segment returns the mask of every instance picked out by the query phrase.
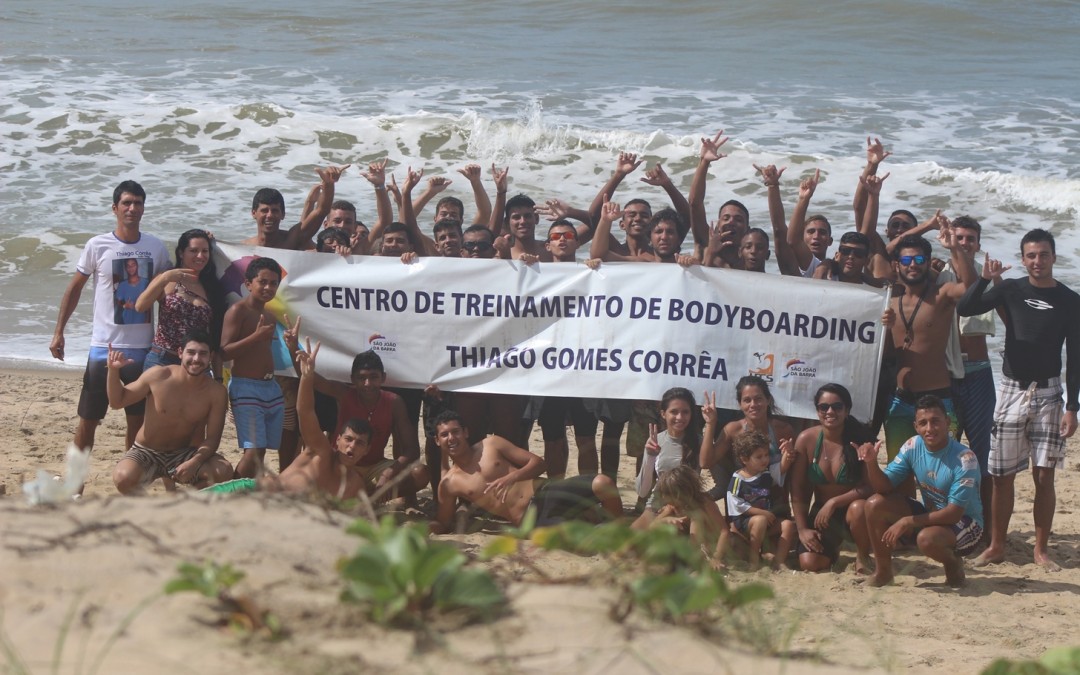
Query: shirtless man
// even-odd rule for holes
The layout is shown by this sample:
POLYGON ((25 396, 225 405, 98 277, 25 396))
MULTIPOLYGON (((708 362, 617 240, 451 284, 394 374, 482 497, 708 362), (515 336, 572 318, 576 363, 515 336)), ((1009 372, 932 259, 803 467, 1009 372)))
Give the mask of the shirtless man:
POLYGON ((322 432, 315 410, 315 362, 320 344, 312 348, 309 339, 306 352, 298 352, 294 358, 301 375, 297 399, 298 421, 305 446, 294 462, 281 473, 276 485, 285 492, 298 493, 318 491, 340 499, 353 499, 366 487, 374 489, 374 482, 357 468, 357 463, 367 452, 372 436, 371 426, 365 419, 353 418, 343 423, 341 432, 332 444, 322 432))
MULTIPOLYGON (((314 390, 334 398, 337 403, 337 427, 331 437, 336 448, 343 435, 350 434, 347 430, 350 420, 358 419, 366 422, 369 435, 368 440, 361 445, 354 445, 354 451, 359 453, 353 467, 373 491, 382 487, 411 465, 420 456, 416 420, 411 420, 404 401, 399 395, 382 387, 386 379, 386 372, 381 359, 374 351, 369 350, 356 355, 351 368, 349 384, 328 380, 312 370, 309 376, 314 390), (387 444, 392 438, 394 459, 388 459, 385 455, 387 444)), ((399 493, 409 504, 415 502, 415 493, 428 482, 429 475, 426 467, 418 466, 411 469, 409 477, 401 481, 399 493)), ((301 364, 300 357, 306 353, 299 349, 300 318, 285 334, 286 344, 298 368, 301 364)), ((358 435, 354 424, 352 435, 358 435)), ((312 351, 308 343, 308 354, 312 351)))
POLYGON ((897 359, 896 391, 884 424, 888 461, 893 460, 903 443, 915 435, 915 402, 924 395, 933 394, 942 399, 955 431, 956 418, 951 397, 951 377, 945 361, 945 350, 954 318, 955 305, 975 279, 973 260, 956 244, 953 231, 947 225, 941 229, 939 241, 950 253, 959 281, 935 284, 930 277, 931 244, 920 236, 905 236, 894 251, 894 269, 898 280, 889 306, 896 318, 888 329, 897 359))
MULTIPOLYGON (((261 188, 253 197, 251 215, 257 226, 257 234, 242 243, 250 245, 289 250, 304 250, 310 246, 312 238, 330 212, 334 199, 336 184, 348 166, 341 167, 333 166, 315 169, 321 181, 315 192, 317 196, 315 206, 303 215, 303 219, 287 230, 282 230, 280 226, 285 216, 285 205, 283 196, 277 189, 261 188)), ((277 379, 284 401, 284 415, 281 441, 278 448, 280 469, 285 469, 295 456, 299 439, 296 426, 295 400, 297 383, 294 377, 282 377, 277 379)), ((236 470, 243 464, 247 473, 247 465, 242 459, 236 470)))
POLYGON ((1036 229, 1025 234, 1021 241, 1022 261, 1028 276, 1021 279, 1008 279, 989 289, 990 281, 1009 269, 988 256, 980 278, 961 302, 957 313, 967 317, 1001 307, 1005 312, 1006 334, 1001 384, 998 389, 988 465, 993 484, 990 546, 977 558, 976 565, 1004 562, 1008 528, 1014 505, 1016 475, 1031 464, 1035 490, 1033 513, 1035 530, 1034 562, 1053 572, 1061 568, 1050 556, 1048 546, 1056 506, 1055 469, 1063 465, 1067 440, 1077 430, 1077 412, 1080 408, 1080 371, 1075 362, 1080 349, 1080 297, 1053 277, 1056 254, 1054 237, 1046 230, 1036 229), (1061 352, 1064 344, 1067 360, 1065 386, 1061 385, 1061 352))
POLYGON ((576 477, 563 480, 553 480, 536 487, 533 482, 545 471, 544 461, 536 455, 521 448, 498 436, 490 436, 475 444, 468 443, 468 432, 455 412, 447 410, 435 419, 435 433, 441 452, 451 460, 451 467, 439 485, 439 505, 436 521, 430 524, 431 532, 437 534, 449 533, 458 497, 509 521, 516 526, 520 525, 530 504, 537 509, 536 526, 546 526, 584 515, 599 505, 613 518, 622 517, 622 505, 614 481, 605 475, 576 477))
MULTIPOLYGON (((710 238, 710 230, 704 205, 708 170, 712 163, 726 156, 720 152, 720 147, 728 140, 720 130, 713 138, 702 137, 698 166, 693 178, 690 191, 691 227, 699 252, 703 252, 710 238)), ((721 238, 721 242, 716 246, 728 268, 739 269, 738 246, 749 227, 749 213, 745 206, 737 200, 728 200, 719 208, 718 219, 713 228, 721 238)))
MULTIPOLYGON (((771 257, 769 235, 761 228, 751 228, 739 239, 734 239, 734 230, 741 221, 739 215, 748 217, 748 213, 740 203, 732 201, 721 208, 727 221, 723 223, 719 222, 709 229, 708 243, 703 254, 703 265, 710 267, 742 269, 748 271, 765 272, 765 261, 771 257), (737 248, 736 260, 733 266, 729 250, 732 246, 737 248)), ((785 220, 784 208, 779 187, 781 177, 786 167, 778 169, 774 164, 762 167, 754 165, 755 170, 760 173, 766 190, 777 265, 782 275, 802 276, 793 251, 787 243, 788 226, 785 220)))
POLYGON ((203 331, 193 331, 184 336, 179 354, 181 364, 148 369, 133 383, 123 384, 120 371, 134 362, 118 349, 109 348, 107 389, 110 407, 117 409, 147 400, 145 420, 133 443, 113 471, 114 484, 120 493, 127 495, 139 493, 160 477, 169 491, 175 490, 175 482, 201 488, 231 479, 233 471, 231 464, 217 452, 225 422, 227 395, 225 388, 208 375, 212 353, 209 335, 203 331))
POLYGON ((675 262, 684 267, 688 267, 699 262, 695 257, 682 254, 680 250, 682 240, 679 234, 681 224, 677 212, 672 209, 665 209, 655 214, 649 224, 650 250, 641 252, 638 256, 625 256, 609 250, 611 224, 622 215, 621 208, 617 203, 605 202, 590 248, 590 258, 610 262, 675 262))
POLYGON ((815 215, 807 219, 806 215, 812 198, 820 179, 820 170, 815 170, 814 176, 805 178, 800 184, 799 195, 791 220, 787 235, 787 241, 793 252, 804 277, 812 277, 817 266, 827 258, 828 248, 832 245, 831 225, 824 215, 815 215))
MULTIPOLYGON (((609 249, 621 255, 635 257, 650 249, 648 227, 653 214, 650 202, 636 197, 625 204, 619 226, 625 233, 625 242, 620 242, 613 237, 609 243, 609 249)), ((603 204, 613 199, 615 191, 625 178, 640 166, 644 159, 639 160, 634 153, 619 153, 614 173, 597 195, 589 209, 590 222, 595 223, 599 221, 603 204)), ((649 185, 661 187, 669 197, 672 207, 679 213, 682 225, 681 236, 685 237, 690 228, 691 218, 689 202, 675 186, 659 163, 647 171, 640 181, 649 185)))

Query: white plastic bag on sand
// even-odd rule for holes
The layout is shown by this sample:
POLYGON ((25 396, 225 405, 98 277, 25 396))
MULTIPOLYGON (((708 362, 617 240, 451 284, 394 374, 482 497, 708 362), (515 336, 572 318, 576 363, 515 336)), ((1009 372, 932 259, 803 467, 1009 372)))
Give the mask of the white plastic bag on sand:
POLYGON ((79 493, 88 473, 90 453, 82 451, 73 444, 68 447, 65 476, 62 480, 43 470, 38 470, 36 479, 23 484, 23 491, 30 505, 51 504, 69 500, 74 496, 79 493))

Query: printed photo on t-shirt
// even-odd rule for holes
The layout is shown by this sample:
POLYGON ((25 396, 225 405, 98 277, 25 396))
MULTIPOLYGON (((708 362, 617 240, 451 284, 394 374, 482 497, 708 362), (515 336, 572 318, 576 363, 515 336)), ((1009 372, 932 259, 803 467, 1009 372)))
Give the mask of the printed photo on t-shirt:
POLYGON ((140 312, 135 309, 136 300, 148 286, 153 274, 153 259, 122 258, 112 261, 114 308, 114 322, 119 325, 149 324, 152 316, 150 311, 140 312))

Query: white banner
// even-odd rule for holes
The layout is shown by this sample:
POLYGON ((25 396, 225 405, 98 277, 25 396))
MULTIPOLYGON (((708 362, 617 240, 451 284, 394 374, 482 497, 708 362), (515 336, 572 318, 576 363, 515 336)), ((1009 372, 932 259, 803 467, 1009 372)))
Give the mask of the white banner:
POLYGON ((736 408, 735 383, 751 373, 765 378, 783 414, 814 419, 812 395, 821 384, 835 381, 851 389, 857 418, 870 419, 878 376, 882 338, 880 318, 887 304, 887 291, 866 286, 736 271, 651 263, 606 263, 594 272, 582 263, 540 263, 529 266, 515 261, 424 258, 407 265, 394 258, 359 256, 346 259, 336 255, 220 244, 218 266, 228 291, 242 294, 242 271, 253 255, 274 257, 286 271, 272 312, 303 318, 302 335, 323 342, 317 368, 330 379, 347 381, 354 355, 371 348, 381 356, 392 385, 421 388, 432 382, 445 390, 540 395, 656 400, 671 386, 688 387, 700 401, 704 391, 716 391, 719 407, 736 408))

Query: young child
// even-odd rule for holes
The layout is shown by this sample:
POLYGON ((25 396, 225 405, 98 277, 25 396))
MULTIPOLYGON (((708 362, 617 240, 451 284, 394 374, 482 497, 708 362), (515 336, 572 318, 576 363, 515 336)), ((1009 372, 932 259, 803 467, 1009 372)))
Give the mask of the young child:
POLYGON ((717 505, 702 488, 701 477, 695 469, 686 463, 660 474, 655 487, 655 494, 665 504, 658 513, 653 524, 668 523, 687 531, 692 540, 699 544, 705 553, 720 563, 719 554, 726 548, 727 524, 717 505))
POLYGON ((248 265, 245 275, 245 283, 248 293, 242 300, 231 306, 224 316, 221 339, 223 359, 233 361, 228 389, 237 432, 238 444, 244 453, 235 470, 236 478, 254 478, 265 472, 264 459, 266 449, 279 449, 281 442, 284 412, 284 402, 281 390, 274 378, 274 364, 272 349, 276 319, 264 308, 275 296, 282 277, 282 269, 274 259, 264 257, 255 259, 248 265))
POLYGON ((650 424, 650 436, 645 445, 645 459, 637 479, 638 498, 648 498, 644 511, 632 526, 637 529, 643 529, 649 526, 665 504, 652 490, 658 476, 687 462, 693 465, 702 442, 695 413, 696 402, 693 395, 687 388, 675 387, 665 392, 660 404, 660 414, 666 430, 658 434, 656 425, 650 424))
MULTIPOLYGON (((767 538, 776 538, 773 566, 777 568, 784 565, 787 556, 797 536, 797 529, 794 522, 788 519, 781 520, 771 510, 771 492, 773 481, 770 472, 769 437, 758 431, 750 431, 740 435, 733 441, 733 452, 743 466, 734 473, 729 484, 726 498, 727 516, 732 531, 749 539, 749 550, 748 561, 753 569, 760 567, 762 550, 767 538)), ((726 554, 724 550, 719 552, 722 560, 726 554)))

